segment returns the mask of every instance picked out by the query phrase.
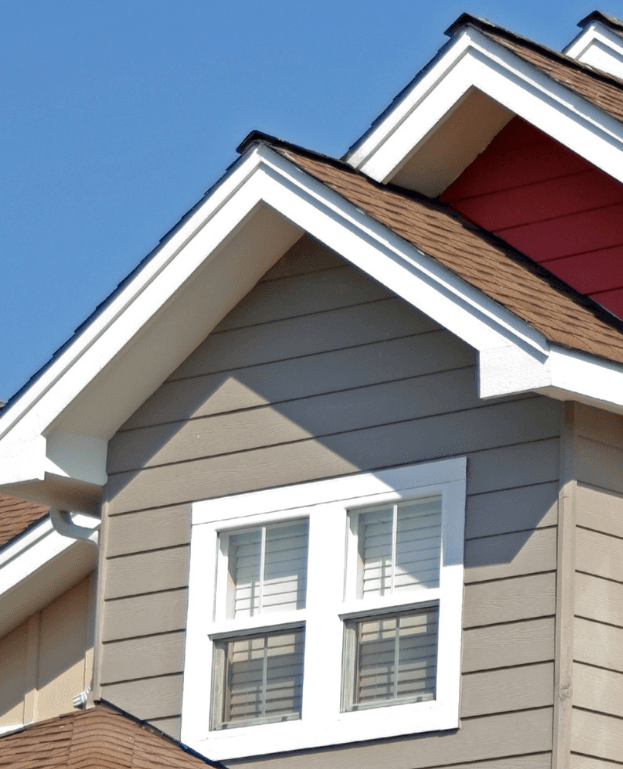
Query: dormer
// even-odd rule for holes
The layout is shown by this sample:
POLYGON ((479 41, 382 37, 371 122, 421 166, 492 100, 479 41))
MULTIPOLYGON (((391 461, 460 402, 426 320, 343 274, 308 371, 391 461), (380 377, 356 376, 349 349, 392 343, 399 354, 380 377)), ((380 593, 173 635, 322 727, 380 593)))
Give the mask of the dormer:
POLYGON ((598 11, 594 11, 579 22, 580 32, 564 51, 566 55, 580 62, 594 67, 617 77, 623 79, 623 21, 598 11))

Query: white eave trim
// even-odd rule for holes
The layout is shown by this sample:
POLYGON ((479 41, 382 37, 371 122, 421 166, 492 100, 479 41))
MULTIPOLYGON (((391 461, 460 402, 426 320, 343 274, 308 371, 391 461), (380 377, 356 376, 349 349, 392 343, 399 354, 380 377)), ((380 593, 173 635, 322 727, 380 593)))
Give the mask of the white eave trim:
MULTIPOLYGON (((276 212, 296 230, 305 231, 478 351, 480 395, 490 397, 556 387, 550 344, 540 332, 428 256, 264 143, 252 146, 233 171, 112 302, 0 420, 0 485, 40 480, 53 471, 49 460, 54 458, 68 470, 66 477, 76 478, 75 473, 90 473, 91 482, 102 485, 106 479, 104 441, 85 441, 82 436, 65 433, 50 441, 44 432, 63 409, 87 387, 122 348, 130 342, 164 304, 201 266, 210 265, 234 231, 239 233, 254 212, 263 207, 276 212), (90 462, 79 460, 86 452, 90 462)), ((617 383, 622 367, 612 366, 617 383)))
POLYGON ((623 74, 623 38, 610 29, 604 24, 598 21, 593 21, 576 37, 563 52, 569 57, 621 78, 623 74))
POLYGON ((346 159, 351 165, 379 181, 387 181, 471 88, 476 88, 507 109, 523 118, 613 177, 623 182, 623 125, 594 105, 550 77, 474 27, 466 26, 445 54, 412 87, 394 109, 346 159))
MULTIPOLYGON (((2 602, 5 595, 48 565, 56 558, 76 544, 76 540, 63 536, 56 531, 49 517, 45 519, 0 550, 0 616, 2 607, 2 602)), ((73 519, 83 526, 94 531, 99 525, 100 519, 90 516, 78 514, 73 519)))

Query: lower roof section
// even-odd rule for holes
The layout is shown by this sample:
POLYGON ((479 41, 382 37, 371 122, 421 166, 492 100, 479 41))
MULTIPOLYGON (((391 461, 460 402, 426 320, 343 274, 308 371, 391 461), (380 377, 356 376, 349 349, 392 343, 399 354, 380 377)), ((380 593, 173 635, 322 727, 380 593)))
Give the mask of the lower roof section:
POLYGON ((21 769, 26 766, 41 769, 129 769, 150 767, 150 769, 196 769, 200 767, 219 765, 184 747, 158 730, 103 701, 87 711, 74 712, 25 727, 0 737, 0 769, 21 769))

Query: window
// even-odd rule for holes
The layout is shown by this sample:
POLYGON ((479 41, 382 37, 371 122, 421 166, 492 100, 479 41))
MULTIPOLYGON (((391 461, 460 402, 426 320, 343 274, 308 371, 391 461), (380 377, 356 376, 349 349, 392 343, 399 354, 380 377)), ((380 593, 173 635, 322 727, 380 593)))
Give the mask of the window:
POLYGON ((466 460, 454 459, 199 502, 193 506, 190 585, 182 726, 182 742, 218 760, 458 727, 466 460))

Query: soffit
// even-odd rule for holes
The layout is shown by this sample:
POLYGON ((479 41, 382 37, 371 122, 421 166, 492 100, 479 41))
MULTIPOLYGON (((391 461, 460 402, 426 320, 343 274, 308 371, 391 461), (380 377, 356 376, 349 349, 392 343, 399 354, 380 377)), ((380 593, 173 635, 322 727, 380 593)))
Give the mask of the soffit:
POLYGON ((274 149, 425 253, 433 257, 460 277, 543 333, 550 342, 623 364, 623 324, 591 300, 577 292, 498 238, 462 219, 451 207, 425 197, 374 182, 344 163, 297 150, 287 145, 272 145, 274 149))

